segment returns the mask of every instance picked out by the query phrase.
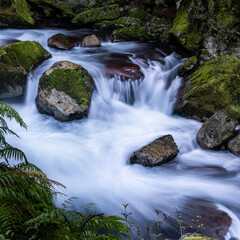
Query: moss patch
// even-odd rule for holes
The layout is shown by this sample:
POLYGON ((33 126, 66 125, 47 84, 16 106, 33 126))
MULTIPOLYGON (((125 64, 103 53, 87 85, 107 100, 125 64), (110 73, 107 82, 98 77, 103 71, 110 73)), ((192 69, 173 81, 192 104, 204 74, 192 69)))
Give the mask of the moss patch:
POLYGON ((94 8, 96 9, 91 9, 87 11, 82 12, 73 18, 72 23, 76 24, 77 25, 81 25, 91 23, 93 23, 97 21, 108 20, 113 20, 119 18, 120 15, 119 6, 118 4, 113 4, 115 5, 110 5, 106 7, 94 8))
POLYGON ((0 47, 0 62, 2 62, 11 66, 16 67, 23 67, 26 72, 27 72, 33 68, 36 64, 50 57, 51 56, 38 42, 32 41, 25 41, 21 42, 18 42, 13 44, 7 45, 0 47))
POLYGON ((123 17, 116 20, 116 25, 119 26, 125 26, 123 27, 132 26, 140 26, 141 24, 141 20, 137 18, 131 17, 123 17))
POLYGON ((144 21, 146 19, 147 15, 147 13, 143 10, 138 8, 134 8, 130 10, 129 13, 131 17, 137 18, 141 20, 142 21, 144 21))
POLYGON ((209 117, 219 110, 224 109, 231 114, 237 119, 240 119, 240 76, 239 72, 240 66, 240 61, 237 57, 231 56, 222 56, 207 62, 202 66, 197 69, 191 76, 186 89, 185 90, 185 104, 182 110, 183 115, 191 116, 195 115, 201 118, 205 116, 209 117))
POLYGON ((91 96, 93 87, 93 82, 91 77, 87 71, 83 68, 79 66, 75 69, 56 69, 52 71, 49 75, 44 74, 40 80, 40 86, 46 88, 49 86, 56 89, 60 91, 63 91, 77 101, 78 104, 85 106, 87 106, 91 100, 91 96), (89 82, 91 83, 89 86, 89 82))

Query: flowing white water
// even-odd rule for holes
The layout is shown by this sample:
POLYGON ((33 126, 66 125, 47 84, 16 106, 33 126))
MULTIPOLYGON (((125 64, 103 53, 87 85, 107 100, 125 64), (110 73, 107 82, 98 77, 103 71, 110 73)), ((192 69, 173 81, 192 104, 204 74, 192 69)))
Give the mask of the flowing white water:
POLYGON ((156 208, 168 213, 174 212, 174 206, 182 206, 186 200, 197 198, 211 200, 214 204, 219 204, 229 211, 233 220, 233 225, 226 239, 232 236, 240 237, 240 225, 239 218, 240 214, 239 201, 240 196, 239 181, 240 160, 236 157, 227 152, 203 151, 197 144, 195 138, 201 123, 171 115, 176 93, 181 81, 176 72, 181 60, 175 53, 160 59, 163 63, 148 60, 148 64, 135 56, 150 46, 142 43, 103 43, 101 48, 95 49, 85 49, 77 47, 69 51, 61 51, 47 47, 47 39, 51 36, 60 32, 70 35, 79 35, 82 31, 52 30, 8 30, 0 30, 0 44, 4 44, 9 39, 38 41, 46 49, 52 53, 52 58, 46 61, 29 75, 27 86, 25 102, 21 103, 10 103, 18 111, 28 126, 28 131, 19 128, 13 123, 12 128, 21 136, 21 140, 10 137, 9 141, 26 153, 30 162, 34 163, 47 173, 49 177, 62 183, 67 187, 66 193, 70 196, 78 196, 82 203, 96 203, 99 210, 109 214, 115 214, 120 215, 122 211, 122 204, 128 203, 132 211, 137 210, 138 217, 152 219, 156 208), (96 89, 93 95, 89 117, 86 119, 64 123, 59 122, 48 116, 39 114, 35 106, 35 100, 39 78, 53 63, 62 60, 68 60, 81 65, 87 69, 94 78, 96 89), (165 134, 172 134, 180 150, 178 157, 170 163, 154 168, 147 168, 140 165, 129 165, 129 158, 134 151, 153 140, 165 134), (109 59, 109 53, 133 53, 132 61, 140 65, 145 76, 142 81, 132 81, 121 82, 117 78, 107 79, 104 75, 103 68, 103 60, 109 59))

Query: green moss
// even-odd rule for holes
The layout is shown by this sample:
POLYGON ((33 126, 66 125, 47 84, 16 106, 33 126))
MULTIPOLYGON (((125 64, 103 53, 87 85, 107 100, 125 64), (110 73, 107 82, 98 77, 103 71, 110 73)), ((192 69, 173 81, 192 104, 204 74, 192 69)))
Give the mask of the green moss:
POLYGON ((204 116, 209 117, 219 110, 224 109, 234 116, 236 119, 240 119, 240 76, 239 72, 240 66, 240 61, 237 57, 231 56, 224 56, 211 60, 207 62, 202 66, 198 68, 196 72, 190 77, 190 84, 185 91, 187 95, 186 98, 187 103, 185 104, 184 109, 186 115, 196 115, 200 117, 204 116))
POLYGON ((180 72, 182 73, 180 74, 184 74, 193 69, 196 65, 198 61, 196 56, 193 56, 189 58, 180 66, 179 71, 180 72))
POLYGON ((32 41, 21 41, 23 42, 18 42, 13 44, 7 45, 0 47, 1 53, 5 52, 5 54, 0 54, 0 62, 2 62, 11 66, 16 67, 23 67, 25 71, 29 71, 35 64, 44 60, 50 57, 51 56, 38 42, 32 41))
POLYGON ((34 25, 35 21, 34 20, 31 16, 30 12, 28 8, 26 0, 10 0, 6 7, 3 2, 0 7, 0 21, 10 26, 25 26, 29 27, 34 25))
POLYGON ((76 69, 56 69, 54 70, 48 75, 45 74, 40 80, 40 86, 45 87, 45 88, 49 86, 56 89, 60 91, 63 91, 74 99, 76 99, 77 103, 82 105, 84 106, 88 105, 91 100, 91 87, 87 87, 88 84, 85 84, 86 81, 90 81, 92 86, 93 86, 92 78, 91 77, 87 71, 81 67, 77 67, 76 69))
POLYGON ((112 20, 116 19, 120 16, 119 5, 117 4, 113 4, 115 5, 110 5, 106 7, 102 7, 93 9, 91 9, 87 11, 82 12, 73 18, 72 23, 77 24, 75 25, 80 25, 84 24, 93 23, 97 21, 108 20, 112 20))
POLYGON ((239 22, 238 18, 234 16, 232 12, 230 11, 219 11, 216 18, 217 22, 218 25, 222 27, 221 28, 229 27, 231 28, 238 22, 239 22))
POLYGON ((129 13, 131 17, 137 18, 141 20, 142 21, 144 21, 146 19, 147 15, 147 13, 143 10, 138 8, 134 8, 132 9, 131 9, 129 13))
POLYGON ((141 24, 141 20, 137 18, 131 17, 123 17, 116 20, 116 25, 121 26, 139 26, 141 24))
POLYGON ((131 41, 143 39, 148 39, 149 37, 147 32, 145 28, 143 27, 135 26, 131 26, 133 27, 127 27, 119 29, 117 29, 114 33, 114 39, 117 40, 124 40, 131 41))

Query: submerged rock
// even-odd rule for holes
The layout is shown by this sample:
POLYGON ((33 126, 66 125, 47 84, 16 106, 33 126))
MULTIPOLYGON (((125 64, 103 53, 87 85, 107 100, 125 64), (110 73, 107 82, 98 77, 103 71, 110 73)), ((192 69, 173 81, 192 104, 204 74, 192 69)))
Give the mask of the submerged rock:
POLYGON ((142 78, 140 77, 144 77, 144 75, 141 71, 139 66, 136 64, 127 62, 123 60, 110 60, 105 62, 105 70, 106 74, 108 77, 112 77, 115 75, 120 76, 122 80, 130 79, 132 80, 136 80, 142 78))
POLYGON ((48 46, 51 47, 63 50, 69 50, 76 46, 80 43, 80 39, 75 37, 67 36, 63 34, 56 34, 48 39, 48 46))
POLYGON ((240 134, 237 135, 237 136, 232 139, 230 139, 227 145, 228 150, 232 153, 237 156, 240 156, 240 134))
POLYGON ((91 23, 94 23, 98 21, 109 20, 113 20, 119 18, 120 14, 119 5, 117 4, 113 4, 115 5, 111 5, 104 7, 94 8, 80 13, 73 18, 72 23, 78 26, 80 26, 91 23))
POLYGON ((197 141, 201 148, 206 149, 212 149, 221 145, 228 139, 232 136, 235 129, 237 125, 238 121, 233 118, 230 114, 223 110, 221 110, 216 113, 204 123, 200 129, 197 134, 197 141))
POLYGON ((80 119, 87 116, 90 105, 92 92, 94 87, 93 80, 89 73, 81 66, 71 62, 65 61, 60 61, 53 64, 51 68, 46 71, 41 78, 39 84, 38 93, 36 99, 36 103, 38 108, 40 112, 46 114, 51 115, 58 120, 63 121, 68 121, 76 119, 80 119))
POLYGON ((21 41, 23 42, 18 42, 11 44, 4 45, 0 47, 0 77, 1 75, 0 84, 0 98, 13 97, 21 95, 24 93, 25 85, 26 85, 27 75, 31 69, 32 69, 38 64, 47 59, 51 57, 51 54, 41 46, 38 42, 32 41, 21 41))
POLYGON ((145 166, 152 167, 157 166, 170 161, 176 157, 179 151, 179 150, 172 136, 170 135, 166 135, 159 138, 147 145, 143 147, 139 150, 133 153, 133 154, 130 159, 130 163, 132 164, 136 163, 141 164, 145 166))
POLYGON ((240 59, 234 56, 225 55, 206 62, 195 71, 195 72, 185 79, 178 93, 178 99, 176 102, 175 113, 187 117, 197 116, 201 119, 205 117, 209 117, 219 110, 224 109, 237 119, 240 119, 240 77, 239 73, 240 65, 240 59))
POLYGON ((86 36, 83 40, 82 43, 82 47, 99 47, 101 46, 101 42, 100 41, 96 35, 88 35, 90 36, 86 36))
POLYGON ((15 1, 13 0, 9 0, 7 1, 1 1, 0 4, 0 26, 11 27, 20 27, 18 26, 25 27, 30 27, 34 26, 35 21, 34 20, 31 16, 26 0, 19 0, 15 1))

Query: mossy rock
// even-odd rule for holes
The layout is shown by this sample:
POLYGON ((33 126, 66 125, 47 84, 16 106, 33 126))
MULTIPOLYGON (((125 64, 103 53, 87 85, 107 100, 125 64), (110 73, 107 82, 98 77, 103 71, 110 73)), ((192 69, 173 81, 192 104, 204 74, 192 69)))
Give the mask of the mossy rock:
POLYGON ((181 45, 185 48, 189 50, 194 51, 199 49, 202 47, 203 39, 203 33, 199 30, 197 25, 191 25, 188 12, 188 7, 183 8, 185 9, 179 9, 174 20, 173 25, 169 33, 173 34, 174 36, 181 45))
POLYGON ((27 75, 32 68, 43 61, 52 55, 42 47, 38 42, 30 41, 22 41, 24 42, 19 42, 2 46, 0 48, 0 77, 1 75, 0 82, 0 99, 9 97, 13 97, 21 95, 24 93, 25 85, 26 85, 27 75))
POLYGON ((127 27, 115 30, 113 33, 113 40, 116 41, 125 41, 123 40, 130 41, 145 40, 149 38, 149 36, 146 30, 146 28, 138 26, 133 26, 131 27, 127 27))
POLYGON ((106 20, 104 21, 97 22, 94 24, 94 28, 101 29, 114 29, 115 27, 116 26, 114 21, 106 20))
POLYGON ((91 101, 91 98, 94 86, 92 77, 84 68, 79 65, 66 61, 61 61, 54 64, 50 69, 45 72, 41 78, 39 83, 38 94, 36 100, 37 106, 40 112, 50 115, 52 115, 57 119, 61 121, 67 121, 75 119, 79 119, 87 116, 91 101))
POLYGON ((72 23, 78 25, 76 26, 81 26, 85 24, 93 23, 98 21, 109 20, 113 20, 119 18, 120 14, 119 5, 117 4, 113 4, 115 5, 110 5, 106 7, 103 7, 91 9, 87 11, 82 12, 74 17, 72 20, 72 23))
POLYGON ((184 75, 192 70, 197 64, 198 60, 196 56, 192 56, 182 63, 179 69, 178 73, 180 76, 184 76, 184 75))
POLYGON ((133 8, 129 11, 129 15, 132 17, 140 19, 142 21, 144 21, 146 19, 147 15, 146 11, 143 10, 138 8, 133 8))
POLYGON ((35 23, 34 19, 31 16, 26 0, 11 0, 7 1, 1 0, 0 3, 0 24, 3 25, 10 27, 33 27, 35 23))
POLYGON ((124 27, 135 26, 140 26, 141 24, 141 20, 139 18, 129 17, 122 17, 118 19, 117 19, 115 23, 117 27, 118 26, 124 27))
POLYGON ((239 72, 240 66, 240 59, 234 56, 225 55, 211 60, 207 62, 202 66, 197 69, 193 74, 188 77, 179 92, 179 98, 176 105, 175 109, 175 113, 188 117, 196 116, 200 118, 209 117, 219 110, 224 109, 229 113, 234 116, 235 119, 240 119, 240 76, 239 72))
POLYGON ((215 240, 212 238, 210 238, 206 236, 203 236, 199 234, 186 234, 182 236, 180 240, 215 240))

